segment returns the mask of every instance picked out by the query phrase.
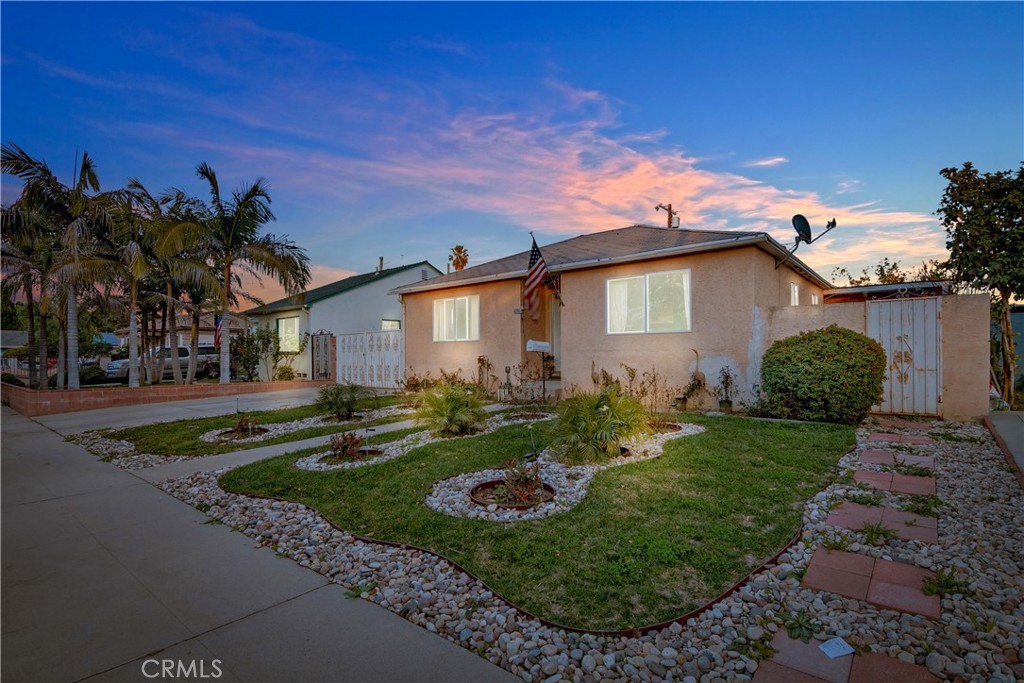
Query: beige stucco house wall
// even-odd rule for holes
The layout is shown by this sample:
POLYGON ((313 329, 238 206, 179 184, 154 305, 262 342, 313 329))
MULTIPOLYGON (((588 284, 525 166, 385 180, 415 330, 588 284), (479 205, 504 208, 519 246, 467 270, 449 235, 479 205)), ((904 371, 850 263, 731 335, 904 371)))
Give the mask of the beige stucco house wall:
POLYGON ((758 380, 749 372, 752 361, 749 342, 754 332, 755 310, 759 305, 789 306, 792 283, 797 284, 801 306, 811 306, 812 293, 821 301, 822 288, 784 265, 776 271, 774 259, 755 246, 570 272, 562 275, 562 288, 565 305, 561 312, 562 332, 562 383, 592 390, 592 369, 604 370, 616 377, 622 375, 621 363, 642 371, 654 369, 673 386, 684 387, 698 369, 704 374, 710 387, 716 385, 722 368, 728 365, 738 377, 738 398, 749 398, 749 390, 758 380), (611 279, 681 269, 690 269, 690 332, 608 334, 606 327, 606 281, 611 279))

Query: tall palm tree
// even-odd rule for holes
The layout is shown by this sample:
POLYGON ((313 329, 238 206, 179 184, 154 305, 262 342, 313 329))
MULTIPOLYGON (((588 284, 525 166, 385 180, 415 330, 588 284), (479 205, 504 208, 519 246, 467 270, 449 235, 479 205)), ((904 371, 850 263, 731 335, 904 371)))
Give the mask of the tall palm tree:
MULTIPOLYGON (((275 218, 269 207, 271 202, 264 179, 260 178, 233 191, 229 199, 222 197, 216 173, 205 161, 197 167, 197 175, 208 183, 211 196, 205 221, 210 254, 221 275, 221 313, 225 331, 220 338, 220 383, 230 383, 230 303, 233 297, 232 287, 237 276, 236 268, 255 277, 270 276, 280 282, 288 295, 295 295, 303 291, 310 281, 309 256, 285 235, 260 234, 261 228, 275 218)), ((181 231, 191 229, 181 226, 181 231)))
POLYGON ((0 231, 3 237, 0 243, 0 261, 4 278, 4 287, 11 299, 20 291, 26 298, 27 326, 28 342, 29 386, 37 387, 39 383, 37 356, 36 323, 36 293, 38 278, 37 262, 44 244, 39 236, 44 227, 41 215, 20 198, 9 207, 3 207, 0 216, 0 231))
POLYGON ((44 161, 34 159, 15 144, 1 146, 2 171, 19 178, 24 182, 22 195, 32 204, 48 215, 56 232, 57 255, 51 271, 62 290, 60 298, 65 301, 67 337, 68 387, 74 390, 80 388, 78 349, 78 288, 94 279, 102 264, 93 251, 98 229, 110 221, 112 195, 101 193, 95 166, 88 153, 84 153, 71 186, 62 184, 44 161))

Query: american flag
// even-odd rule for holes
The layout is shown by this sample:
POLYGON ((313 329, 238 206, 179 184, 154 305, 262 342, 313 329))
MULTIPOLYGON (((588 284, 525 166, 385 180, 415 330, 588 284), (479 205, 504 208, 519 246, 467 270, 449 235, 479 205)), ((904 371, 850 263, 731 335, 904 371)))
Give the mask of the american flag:
POLYGON ((549 276, 549 272, 534 237, 530 254, 528 273, 526 277, 524 291, 524 304, 532 320, 538 320, 539 314, 539 306, 541 293, 544 289, 545 279, 549 276))
POLYGON ((221 342, 222 330, 223 324, 223 320, 222 315, 216 313, 215 320, 214 347, 219 350, 221 342))

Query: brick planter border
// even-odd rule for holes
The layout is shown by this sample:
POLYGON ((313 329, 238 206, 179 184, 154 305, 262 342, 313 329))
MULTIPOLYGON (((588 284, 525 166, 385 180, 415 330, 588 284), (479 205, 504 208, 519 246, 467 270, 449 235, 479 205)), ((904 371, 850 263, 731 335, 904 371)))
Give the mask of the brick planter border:
POLYGON ((303 380, 299 381, 243 382, 225 384, 162 385, 158 386, 93 388, 74 390, 54 390, 40 391, 0 382, 0 394, 4 403, 23 415, 30 417, 131 405, 248 394, 302 388, 313 388, 328 384, 331 380, 303 380))

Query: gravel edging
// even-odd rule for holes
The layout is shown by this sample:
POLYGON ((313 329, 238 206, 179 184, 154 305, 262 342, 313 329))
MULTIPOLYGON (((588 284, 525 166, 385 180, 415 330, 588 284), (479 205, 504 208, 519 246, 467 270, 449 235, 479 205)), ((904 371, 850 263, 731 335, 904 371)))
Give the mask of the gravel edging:
MULTIPOLYGON (((226 493, 217 486, 218 473, 204 473, 159 484, 162 489, 337 583, 363 592, 364 597, 449 640, 474 651, 526 681, 697 680, 749 681, 758 666, 757 643, 766 643, 789 615, 803 609, 821 626, 817 640, 840 635, 856 646, 927 666, 939 679, 1008 682, 1024 678, 1024 496, 990 437, 979 425, 962 424, 951 427, 952 434, 974 440, 912 447, 914 453, 935 455, 939 497, 945 502, 939 517, 939 544, 928 546, 915 541, 893 540, 882 546, 859 545, 857 552, 927 566, 957 568, 974 594, 943 597, 940 621, 879 608, 860 601, 802 588, 798 580, 817 544, 836 531, 824 523, 833 500, 857 488, 841 481, 828 487, 805 504, 803 537, 729 596, 699 615, 638 637, 616 637, 579 633, 547 626, 504 602, 482 583, 429 552, 368 542, 332 526, 314 510, 295 503, 257 499, 226 493)), ((860 429, 857 449, 840 460, 840 473, 860 467, 859 452, 879 445, 866 443, 867 429, 860 429)))

